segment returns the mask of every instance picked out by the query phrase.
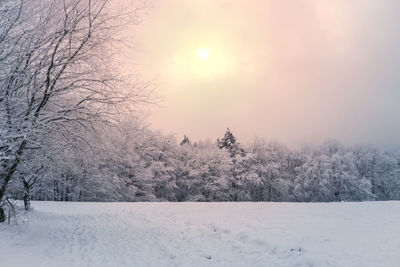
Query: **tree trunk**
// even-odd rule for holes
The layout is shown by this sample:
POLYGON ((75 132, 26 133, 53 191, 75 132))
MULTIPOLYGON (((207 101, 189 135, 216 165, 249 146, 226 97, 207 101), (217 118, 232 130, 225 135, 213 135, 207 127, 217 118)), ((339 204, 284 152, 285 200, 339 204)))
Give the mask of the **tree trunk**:
POLYGON ((271 197, 272 185, 270 184, 268 188, 268 201, 271 201, 272 198, 271 197))
POLYGON ((69 180, 68 176, 69 178, 68 173, 65 177, 66 184, 65 187, 65 201, 68 202, 69 200, 70 189, 69 186, 69 180))
POLYGON ((30 210, 30 186, 28 182, 24 181, 24 196, 23 198, 24 202, 24 206, 25 210, 30 210))
POLYGON ((25 210, 29 210, 31 209, 30 206, 30 198, 29 193, 25 193, 23 198, 24 202, 24 206, 25 210))
POLYGON ((59 201, 59 192, 58 185, 58 181, 54 181, 54 201, 59 201))
POLYGON ((0 208, 0 223, 4 222, 6 218, 5 217, 5 213, 3 208, 1 206, 0 208))
POLYGON ((26 143, 26 140, 23 140, 18 149, 16 153, 16 155, 15 159, 13 163, 10 167, 6 172, 4 177, 4 181, 0 189, 0 202, 2 201, 9 182, 16 170, 20 162, 21 156, 25 147, 26 143))
POLYGON ((33 184, 31 185, 29 181, 31 180, 29 180, 27 181, 24 177, 23 179, 24 191, 24 195, 23 197, 25 210, 30 210, 30 189, 33 184))

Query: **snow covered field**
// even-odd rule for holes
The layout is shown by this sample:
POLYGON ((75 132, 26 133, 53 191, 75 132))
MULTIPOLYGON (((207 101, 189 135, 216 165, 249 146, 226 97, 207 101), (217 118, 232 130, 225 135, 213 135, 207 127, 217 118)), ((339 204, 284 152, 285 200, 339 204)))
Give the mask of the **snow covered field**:
POLYGON ((32 202, 34 210, 27 215, 20 214, 20 223, 16 226, 0 225, 0 267, 17 266, 196 266, 400 266, 400 202, 326 203, 307 204, 303 203, 86 203, 32 202))

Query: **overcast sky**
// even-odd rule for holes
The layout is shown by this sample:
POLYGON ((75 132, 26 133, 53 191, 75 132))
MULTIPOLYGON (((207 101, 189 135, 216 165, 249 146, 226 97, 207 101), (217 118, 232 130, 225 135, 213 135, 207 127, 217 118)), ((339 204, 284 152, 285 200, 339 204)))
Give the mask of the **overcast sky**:
POLYGON ((246 142, 257 136, 270 140, 275 139, 290 145, 315 144, 329 138, 341 139, 345 144, 368 143, 386 147, 400 146, 400 1, 392 0, 297 0, 261 1, 235 0, 153 0, 153 8, 144 19, 143 23, 129 33, 135 40, 136 50, 127 56, 136 67, 144 79, 156 78, 158 84, 157 93, 163 100, 160 107, 154 107, 149 120, 153 128, 177 134, 178 139, 186 133, 192 140, 221 137, 228 126, 241 141, 246 142), (207 58, 199 58, 199 49, 207 49, 207 58))

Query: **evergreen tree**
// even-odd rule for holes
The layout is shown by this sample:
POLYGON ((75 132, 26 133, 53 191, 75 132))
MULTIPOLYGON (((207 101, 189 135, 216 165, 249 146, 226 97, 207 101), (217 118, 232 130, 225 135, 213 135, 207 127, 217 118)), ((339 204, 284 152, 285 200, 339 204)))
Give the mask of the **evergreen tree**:
POLYGON ((185 144, 190 144, 191 143, 189 139, 185 134, 184 137, 182 141, 180 143, 181 147, 182 146, 185 144))
POLYGON ((217 140, 217 144, 220 149, 226 148, 231 155, 231 157, 235 157, 238 154, 244 154, 244 150, 240 148, 239 144, 236 140, 236 138, 232 133, 228 127, 227 130, 224 136, 221 140, 219 139, 217 140))

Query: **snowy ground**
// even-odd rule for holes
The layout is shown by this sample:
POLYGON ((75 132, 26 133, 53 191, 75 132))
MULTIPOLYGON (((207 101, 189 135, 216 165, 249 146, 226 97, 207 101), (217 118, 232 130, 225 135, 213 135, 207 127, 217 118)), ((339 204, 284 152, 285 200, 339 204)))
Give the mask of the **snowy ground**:
POLYGON ((165 266, 375 266, 400 266, 400 202, 328 203, 305 204, 301 203, 75 203, 33 202, 34 210, 27 215, 20 214, 20 223, 16 226, 0 225, 0 263, 1 267, 16 266, 165 266))

